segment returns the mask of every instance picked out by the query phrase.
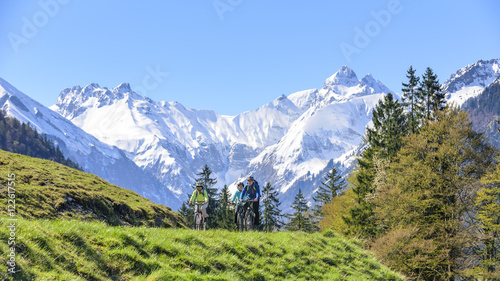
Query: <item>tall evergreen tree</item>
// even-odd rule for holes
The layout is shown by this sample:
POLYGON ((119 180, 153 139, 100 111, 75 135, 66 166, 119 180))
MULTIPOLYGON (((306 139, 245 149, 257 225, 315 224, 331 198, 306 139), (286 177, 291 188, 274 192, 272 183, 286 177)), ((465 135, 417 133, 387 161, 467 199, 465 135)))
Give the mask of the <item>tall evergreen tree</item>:
POLYGON ((346 185, 345 181, 334 166, 333 166, 330 172, 327 173, 324 178, 316 193, 312 198, 316 204, 314 207, 314 215, 319 219, 323 218, 322 209, 325 204, 329 203, 344 189, 346 185))
POLYGON ((191 209, 188 204, 186 202, 188 202, 189 201, 185 201, 185 202, 183 202, 179 210, 179 213, 183 216, 185 221, 186 221, 188 227, 193 227, 194 223, 194 210, 191 206, 191 209))
POLYGON ((227 186, 228 185, 224 185, 223 189, 221 191, 220 201, 218 205, 217 214, 217 224, 218 228, 230 230, 234 227, 234 210, 230 204, 231 195, 227 186))
POLYGON ((409 131, 412 133, 416 133, 421 122, 423 107, 422 109, 421 102, 422 98, 421 95, 421 91, 419 85, 420 78, 415 75, 415 71, 411 65, 406 76, 408 79, 408 83, 402 83, 403 88, 402 89, 403 95, 402 97, 404 106, 408 109, 408 121, 409 131))
POLYGON ((267 182, 262 192, 262 197, 263 197, 262 201, 263 211, 261 216, 263 221, 262 226, 264 231, 268 232, 272 232, 274 230, 280 229, 283 225, 281 219, 282 215, 281 210, 279 207, 281 204, 278 197, 278 191, 274 189, 270 183, 271 182, 267 182))
POLYGON ((433 112, 444 109, 445 99, 445 95, 440 90, 440 85, 437 76, 429 66, 427 68, 422 78, 420 86, 421 93, 423 106, 424 110, 424 116, 427 120, 431 120, 433 117, 433 112))
MULTIPOLYGON (((209 198, 209 204, 208 202, 207 212, 210 217, 208 220, 207 226, 210 228, 215 228, 217 225, 217 215, 216 211, 219 205, 220 197, 218 189, 213 186, 218 183, 216 178, 211 178, 212 172, 210 168, 205 163, 205 165, 201 172, 197 174, 198 178, 196 178, 196 182, 202 182, 207 191, 207 194, 209 198)), ((193 190, 196 188, 194 183, 193 185, 193 190)))
POLYGON ((390 160, 399 150, 403 144, 402 138, 406 135, 407 125, 405 116, 403 113, 403 107, 389 92, 373 111, 373 128, 368 128, 366 133, 367 147, 362 153, 358 161, 358 167, 355 173, 356 181, 353 185, 353 191, 357 197, 357 205, 350 209, 350 216, 343 218, 348 226, 347 234, 355 235, 359 235, 366 238, 376 236, 377 229, 373 215, 373 206, 369 199, 374 192, 373 184, 375 176, 375 167, 374 160, 378 158, 390 160))
POLYGON ((295 197, 291 207, 295 212, 290 215, 290 220, 287 226, 287 229, 293 231, 303 231, 310 232, 316 229, 315 228, 312 222, 312 215, 304 195, 299 187, 299 192, 295 197))

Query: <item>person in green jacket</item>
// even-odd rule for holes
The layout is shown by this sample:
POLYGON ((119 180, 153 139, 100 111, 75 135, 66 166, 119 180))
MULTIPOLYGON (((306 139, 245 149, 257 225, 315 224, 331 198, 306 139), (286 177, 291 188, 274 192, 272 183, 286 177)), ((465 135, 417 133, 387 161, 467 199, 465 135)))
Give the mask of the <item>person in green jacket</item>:
MULTIPOLYGON (((242 191, 244 187, 244 185, 242 182, 238 183, 237 189, 231 201, 232 205, 236 204, 235 212, 234 217, 234 222, 237 226, 237 219, 239 208, 242 208, 243 204, 243 203, 239 201, 241 194, 242 191)), ((246 198, 246 195, 245 197, 243 200, 247 199, 246 198)))
POLYGON ((203 204, 201 205, 196 205, 196 209, 195 212, 197 212, 199 207, 200 208, 201 208, 203 218, 204 218, 206 222, 206 218, 210 215, 207 214, 206 209, 208 205, 208 197, 207 192, 203 185, 203 183, 199 182, 196 183, 196 188, 193 192, 189 202, 189 206, 195 203, 199 204, 203 204))

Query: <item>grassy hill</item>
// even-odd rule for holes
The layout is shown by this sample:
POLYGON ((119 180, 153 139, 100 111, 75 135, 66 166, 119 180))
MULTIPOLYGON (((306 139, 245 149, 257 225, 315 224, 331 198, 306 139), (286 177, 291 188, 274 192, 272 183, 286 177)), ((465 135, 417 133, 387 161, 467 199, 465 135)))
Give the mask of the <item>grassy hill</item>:
POLYGON ((14 173, 16 213, 18 217, 33 219, 37 218, 52 219, 60 218, 93 221, 103 221, 110 225, 148 226, 155 227, 183 227, 185 223, 181 215, 168 207, 154 203, 132 191, 113 185, 94 175, 70 168, 52 161, 29 157, 0 150, 0 206, 4 206, 0 214, 6 216, 8 196, 7 192, 8 176, 14 173))
POLYGON ((132 191, 110 184, 96 176, 49 161, 0 151, 0 276, 1 280, 55 280, 402 280, 402 277, 381 265, 354 240, 345 240, 332 232, 311 234, 292 232, 265 233, 259 232, 241 233, 218 230, 199 232, 184 228, 184 221, 178 213, 165 206, 156 204, 132 191), (9 195, 7 187, 15 182, 15 232, 8 228, 11 223, 7 210, 9 195), (16 276, 7 273, 10 250, 8 242, 10 237, 15 237, 16 276))
MULTIPOLYGON (((136 227, 112 227, 101 222, 85 222, 57 220, 23 220, 17 220, 17 253, 18 269, 23 270, 16 276, 17 280, 84 280, 402 280, 402 277, 392 272, 380 264, 355 241, 347 241, 331 232, 323 234, 308 234, 300 232, 279 232, 275 233, 249 232, 243 233, 214 230, 202 232, 186 229, 175 229, 136 227)), ((0 272, 6 272, 7 245, 3 242, 0 246, 0 272)), ((5 242, 9 236, 6 219, 0 225, 0 239, 5 242)))

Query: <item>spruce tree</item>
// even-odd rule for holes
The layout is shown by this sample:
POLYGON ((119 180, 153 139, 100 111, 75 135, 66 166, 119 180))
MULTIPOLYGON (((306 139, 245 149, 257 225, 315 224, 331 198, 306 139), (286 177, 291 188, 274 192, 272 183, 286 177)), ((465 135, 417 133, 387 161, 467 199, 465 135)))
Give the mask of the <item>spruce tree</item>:
POLYGON ((325 174, 324 180, 318 188, 316 195, 312 197, 316 204, 314 208, 314 214, 317 218, 321 219, 323 218, 322 209, 325 204, 329 203, 345 188, 346 184, 345 180, 342 177, 338 172, 334 165, 329 173, 325 174))
POLYGON ((422 77, 420 88, 422 100, 424 111, 424 117, 428 120, 433 119, 433 112, 444 109, 445 99, 444 101, 445 95, 440 90, 440 85, 437 76, 433 72, 431 68, 427 67, 426 71, 422 77))
POLYGON ((228 185, 224 185, 223 189, 221 191, 220 201, 218 205, 217 214, 217 224, 218 228, 230 230, 234 227, 234 211, 230 204, 231 195, 227 186, 228 185))
MULTIPOLYGON (((207 227, 211 228, 215 228, 217 225, 217 215, 216 211, 218 207, 220 199, 218 189, 213 186, 218 183, 216 178, 211 178, 212 172, 210 168, 205 163, 205 165, 201 172, 196 175, 200 178, 196 178, 196 182, 200 182, 204 184, 204 188, 206 188, 209 201, 208 202, 207 212, 211 218, 208 219, 207 227)), ((193 190, 196 188, 194 183, 193 185, 193 190)))
POLYGON ((416 133, 421 122, 421 117, 423 110, 421 103, 422 98, 421 95, 421 91, 419 85, 420 78, 415 75, 415 71, 411 65, 407 73, 408 83, 402 83, 403 88, 402 89, 403 94, 402 98, 403 100, 403 104, 408 110, 408 124, 410 133, 416 133))
POLYGON ((295 197, 291 207, 291 208, 296 211, 289 216, 290 220, 287 225, 287 229, 293 231, 303 231, 310 232, 315 229, 312 222, 312 215, 304 195, 299 187, 299 192, 295 197))
POLYGON ((262 192, 262 197, 263 197, 261 206, 263 206, 262 219, 263 221, 262 226, 264 231, 269 232, 280 229, 283 225, 281 219, 282 215, 281 210, 279 207, 281 204, 278 197, 278 191, 274 189, 274 187, 269 183, 271 182, 267 182, 262 192))
POLYGON ((357 204, 349 211, 350 215, 344 218, 344 220, 348 226, 347 232, 351 235, 358 235, 365 238, 374 237, 377 235, 377 227, 373 215, 373 207, 370 201, 375 190, 373 184, 375 176, 375 167, 374 160, 378 158, 390 160, 399 150, 403 144, 402 138, 407 134, 407 121, 403 112, 403 107, 389 92, 373 111, 373 128, 368 128, 366 133, 367 147, 362 153, 357 162, 358 166, 355 172, 356 182, 354 183, 353 190, 357 197, 357 204))

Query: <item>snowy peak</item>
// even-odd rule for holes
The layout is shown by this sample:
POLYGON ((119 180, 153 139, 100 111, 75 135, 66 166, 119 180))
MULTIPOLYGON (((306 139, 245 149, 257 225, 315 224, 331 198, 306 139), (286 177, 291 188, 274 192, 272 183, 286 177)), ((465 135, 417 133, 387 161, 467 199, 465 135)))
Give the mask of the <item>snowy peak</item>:
POLYGON ((99 86, 97 83, 93 83, 82 88, 79 86, 75 86, 71 88, 67 88, 61 91, 56 104, 50 108, 57 111, 67 118, 71 118, 76 117, 83 113, 87 109, 91 107, 100 107, 112 104, 119 100, 128 98, 132 100, 145 100, 147 99, 132 91, 129 83, 122 83, 118 86, 110 90, 108 88, 99 86))
POLYGON ((326 80, 324 86, 325 88, 330 87, 336 85, 341 85, 349 87, 355 86, 355 85, 359 84, 358 78, 357 77, 354 71, 350 68, 346 66, 342 66, 337 72, 326 80))
POLYGON ((376 79, 370 74, 368 74, 360 80, 361 85, 369 87, 373 89, 374 93, 387 93, 391 92, 384 84, 377 79, 376 79))
POLYGON ((476 63, 467 66, 452 74, 448 80, 443 83, 442 88, 446 95, 447 103, 453 103, 460 106, 469 99, 478 95, 488 86, 500 76, 500 59, 493 59, 488 61, 480 60, 476 63))

